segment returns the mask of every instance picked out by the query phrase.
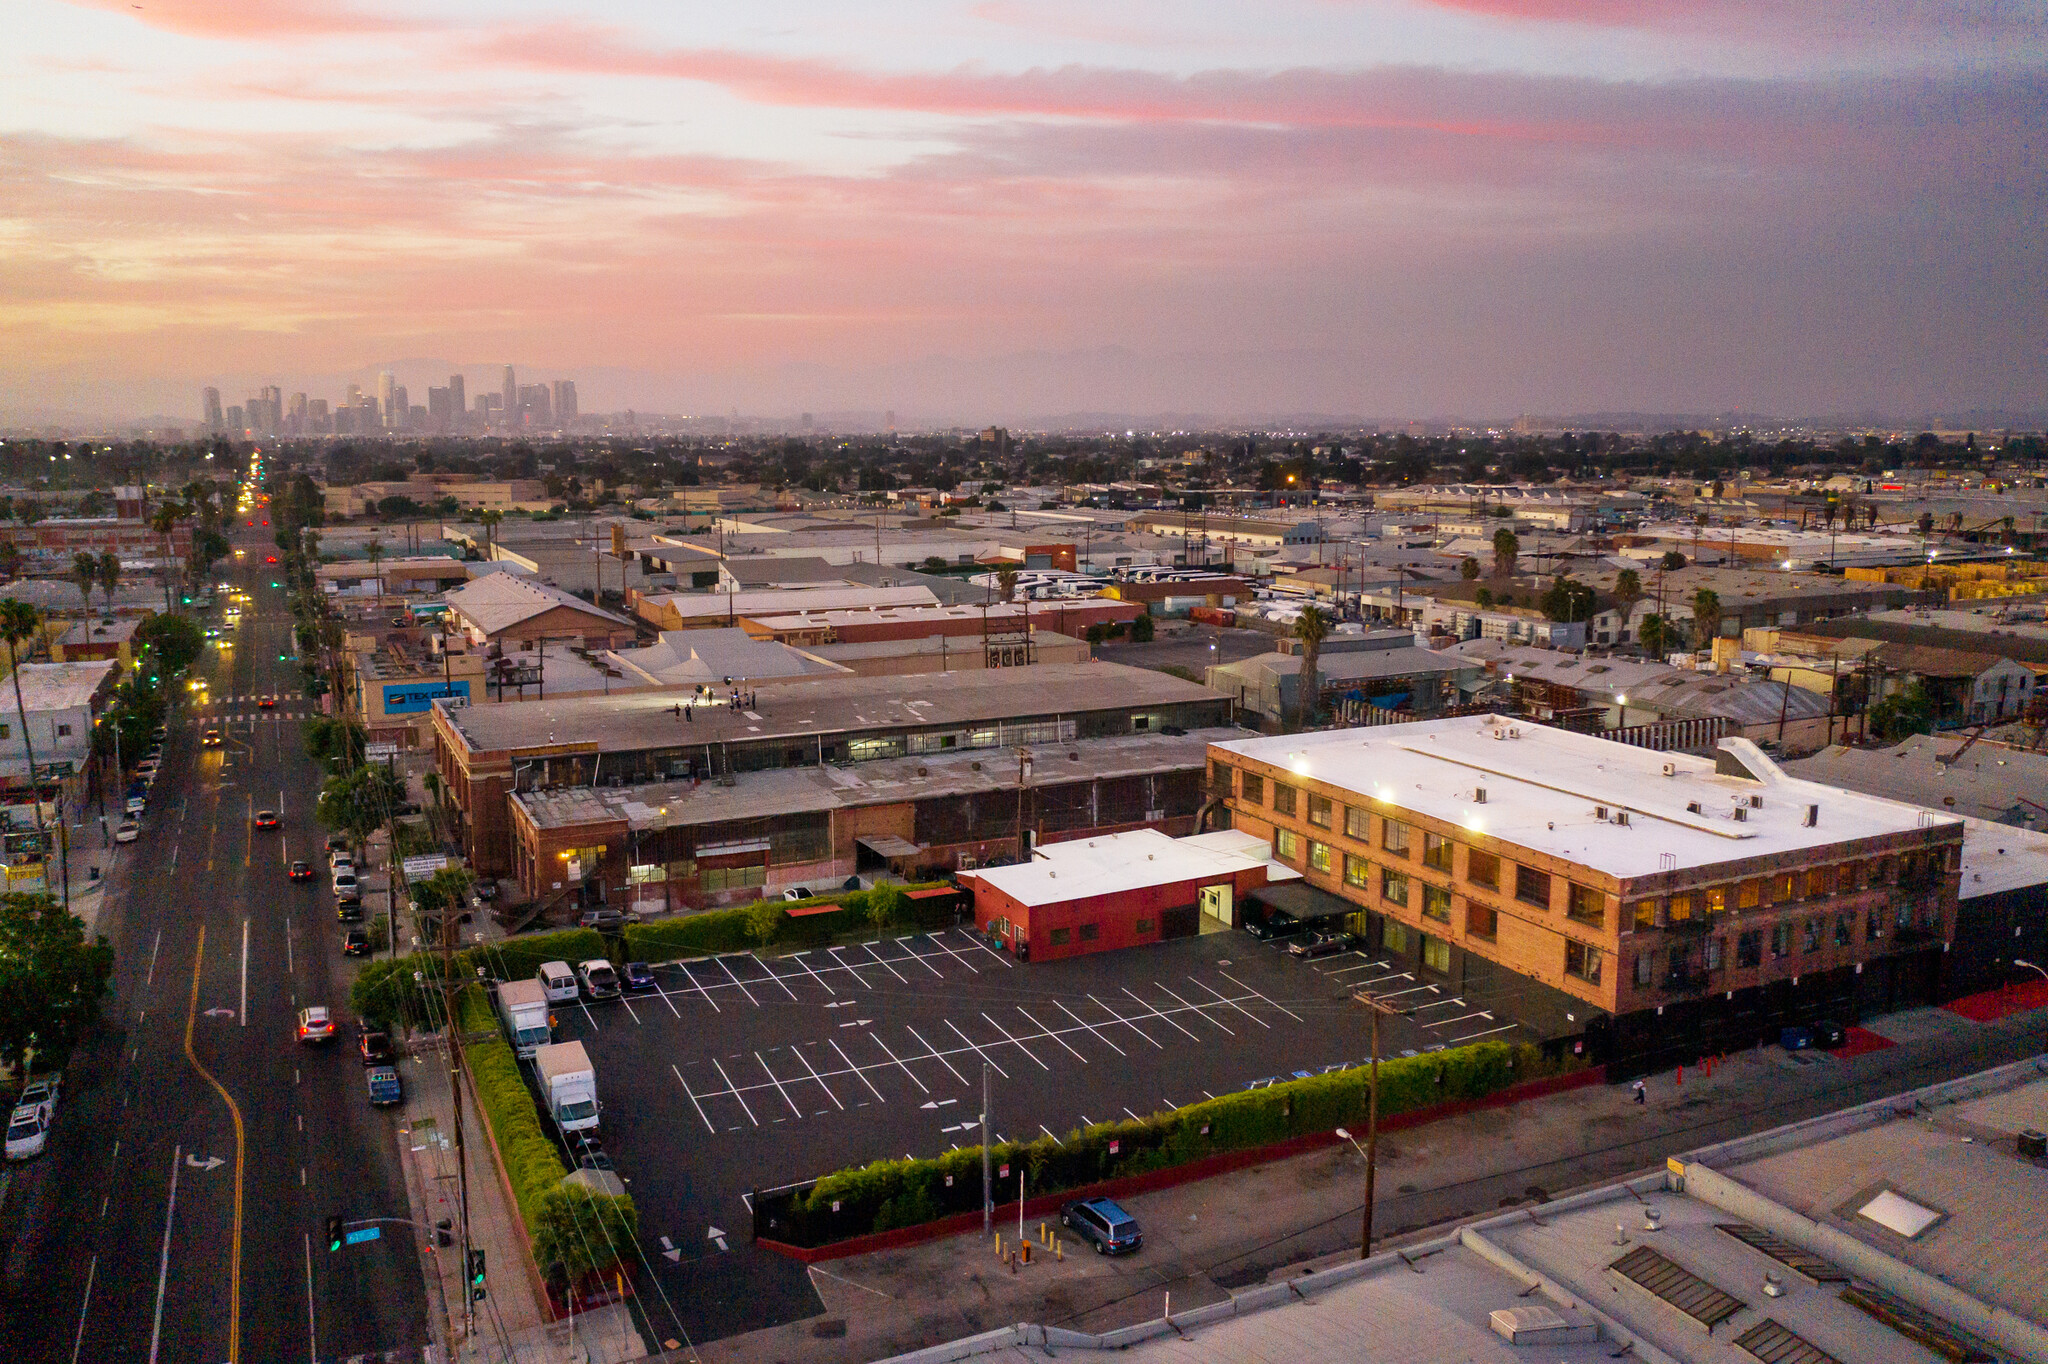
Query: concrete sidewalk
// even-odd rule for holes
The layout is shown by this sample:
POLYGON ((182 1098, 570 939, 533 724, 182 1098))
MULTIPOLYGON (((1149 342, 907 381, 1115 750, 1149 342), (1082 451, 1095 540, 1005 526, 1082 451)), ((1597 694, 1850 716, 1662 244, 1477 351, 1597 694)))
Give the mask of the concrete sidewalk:
POLYGON ((465 1081, 463 1107, 470 1240, 486 1254, 488 1296, 474 1307, 473 1330, 465 1330, 467 1279, 462 1257, 461 1208, 454 1144, 455 1118, 446 1045, 440 1034, 425 1034, 414 1038, 414 1058, 401 1066, 407 1093, 401 1143, 413 1220, 428 1225, 449 1221, 453 1245, 431 1249, 423 1258, 430 1317, 449 1359, 459 1361, 518 1361, 523 1364, 608 1364, 645 1357, 648 1350, 626 1307, 618 1306, 551 1323, 526 1266, 526 1248, 476 1110, 474 1093, 465 1081))
MULTIPOLYGON (((812 1266, 810 1276, 827 1309, 822 1316, 697 1347, 706 1364, 760 1364, 798 1358, 823 1364, 855 1364, 1022 1321, 1096 1332, 1157 1317, 1169 1293, 1175 1311, 1225 1299, 1234 1290, 1358 1253, 1364 1177, 1361 1157, 1345 1145, 1124 1201, 1146 1230, 1143 1252, 1118 1261, 1069 1252, 1061 1262, 1035 1251, 1029 1267, 1004 1266, 979 1233, 812 1266)), ((1450 1222, 1604 1183, 1661 1165, 1666 1156, 2036 1054, 2048 1015, 2030 1013, 1977 1024, 1947 1013, 1941 1027, 1902 1026, 1899 1044, 1846 1060, 1812 1052, 1789 1055, 1775 1046, 1731 1055, 1707 1075, 1694 1068, 1651 1076, 1639 1106, 1626 1086, 1586 1088, 1504 1109, 1475 1112, 1382 1138, 1374 1248, 1390 1246, 1450 1222)), ((1012 1246, 1017 1232, 1015 1205, 995 1223, 1012 1246)), ((1024 1229, 1036 1241, 1040 1228, 1035 1218, 1024 1229)))

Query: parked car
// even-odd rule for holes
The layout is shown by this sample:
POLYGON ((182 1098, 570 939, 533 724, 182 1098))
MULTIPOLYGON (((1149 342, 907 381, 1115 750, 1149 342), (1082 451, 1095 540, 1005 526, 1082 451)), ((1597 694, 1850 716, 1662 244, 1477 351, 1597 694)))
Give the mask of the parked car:
POLYGON ((370 1101, 373 1106, 388 1106, 401 1103, 404 1097, 402 1084, 398 1071, 390 1065, 372 1067, 366 1074, 366 1083, 370 1101))
POLYGON ((360 895, 338 900, 336 908, 337 920, 343 923, 363 922, 365 911, 360 895))
POLYGON ((378 1029, 364 1028, 358 1033, 358 1047, 362 1063, 366 1066, 389 1064, 395 1059, 395 1051, 389 1034, 378 1029))
POLYGON ((351 928, 344 932, 342 947, 344 955, 351 957, 367 956, 371 954, 372 948, 367 932, 362 929, 351 928))
POLYGON ((598 929, 600 931, 618 931, 628 920, 623 912, 615 909, 601 907, 584 911, 578 918, 578 927, 598 929))
POLYGON ((132 843, 139 837, 140 827, 139 823, 131 818, 123 821, 115 830, 114 839, 116 843, 132 843))
POLYGON ((1842 1046, 1846 1041, 1846 1028, 1834 1020, 1824 1019, 1815 1022, 1810 1027, 1814 1046, 1826 1049, 1831 1049, 1842 1046))
POLYGON ((1291 916, 1283 913, 1274 913, 1261 920, 1249 921, 1243 926, 1251 936, 1260 941, 1273 941, 1291 937, 1304 931, 1305 926, 1291 916))
POLYGON ((16 1101, 17 1106, 48 1102, 55 1106, 60 1097, 63 1079, 62 1072, 52 1072, 34 1079, 25 1085, 16 1101))
POLYGON ((47 1101, 41 1103, 19 1105, 11 1113, 5 1136, 5 1158, 9 1161, 24 1161, 41 1154, 46 1147, 48 1130, 54 1119, 54 1104, 47 1101))
POLYGON ((1290 955, 1302 959, 1310 959, 1339 954, 1353 950, 1360 944, 1357 935, 1342 930, 1318 932, 1304 937, 1296 937, 1286 949, 1290 955))
POLYGON ((355 895, 359 897, 360 891, 360 883, 353 871, 340 870, 335 872, 332 878, 331 889, 336 896, 355 895))
POLYGON ((276 812, 268 809, 262 809, 255 812, 254 819, 254 826, 258 829, 274 829, 280 827, 280 821, 276 812))
POLYGON ((604 1148, 600 1138, 584 1134, 575 1155, 577 1169, 615 1172, 616 1168, 612 1159, 604 1148))
POLYGON ((616 999, 620 996, 621 990, 617 974, 609 961, 601 957, 580 962, 576 969, 584 996, 592 1001, 616 999))
POLYGON ((786 902, 793 902, 813 898, 813 894, 810 888, 802 886, 786 888, 782 893, 782 899, 786 902))
POLYGON ((124 812, 131 816, 140 816, 146 813, 146 799, 141 796, 129 796, 124 803, 124 812))
POLYGON ((330 853, 347 850, 349 846, 349 838, 345 832, 335 832, 328 835, 324 843, 325 849, 330 853))
POLYGON ((341 849, 330 849, 328 858, 331 871, 354 870, 354 855, 345 848, 341 849))
POLYGON ((650 965, 644 962, 628 962, 623 969, 624 988, 630 992, 643 992, 658 988, 656 979, 650 965))
POLYGON ((323 1006, 310 1006, 299 1010, 297 1015, 296 1034, 298 1041, 306 1044, 325 1043, 333 1041, 336 1034, 335 1025, 328 1009, 323 1006))
POLYGON ((288 872, 289 879, 293 881, 308 881, 314 879, 314 871, 310 864, 302 859, 296 859, 291 862, 288 872))
POLYGON ((1111 1199, 1094 1198, 1068 1203, 1060 1209, 1060 1223, 1091 1243, 1099 1254, 1113 1255, 1137 1251, 1142 1246, 1142 1236, 1137 1220, 1111 1199))

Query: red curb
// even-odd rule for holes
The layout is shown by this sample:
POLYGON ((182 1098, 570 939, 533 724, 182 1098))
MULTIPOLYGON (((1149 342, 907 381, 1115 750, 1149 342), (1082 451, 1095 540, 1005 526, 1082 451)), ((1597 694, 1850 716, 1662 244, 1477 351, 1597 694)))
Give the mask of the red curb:
POLYGON ((2048 980, 2032 980, 1999 989, 1961 997, 1949 1002, 1941 1007, 1967 1019, 1981 1023, 1996 1021, 2015 1014, 2048 1007, 2048 980))
MULTIPOLYGON (((1301 1136, 1259 1147, 1220 1153, 1165 1170, 1150 1171, 1024 1199, 1022 1216, 1028 1218, 1054 1212, 1067 1202, 1088 1197, 1120 1197, 1147 1193, 1286 1158, 1339 1143, 1333 1131, 1301 1136)), ((982 1214, 976 1210, 909 1227, 855 1237, 811 1249, 758 1237, 754 1244, 808 1265, 941 1239, 977 1228, 982 1214)), ((1471 1112, 1497 1108, 1605 1082, 1605 1066, 1595 1066, 1586 1070, 1519 1083, 1480 1099, 1454 1101, 1381 1119, 1381 1132, 1400 1130, 1471 1112)), ((1012 1222, 1020 1215, 1015 1201, 997 1206, 993 1220, 999 1229, 1007 1216, 1012 1222)))

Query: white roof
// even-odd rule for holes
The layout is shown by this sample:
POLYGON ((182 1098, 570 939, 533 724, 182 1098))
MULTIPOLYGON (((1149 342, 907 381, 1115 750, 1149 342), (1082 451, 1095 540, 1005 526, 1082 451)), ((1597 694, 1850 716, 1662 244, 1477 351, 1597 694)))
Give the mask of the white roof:
POLYGON ((644 648, 606 652, 607 658, 647 682, 664 685, 722 684, 725 678, 755 680, 831 673, 837 670, 781 643, 754 639, 742 628, 716 628, 661 632, 657 642, 644 648))
POLYGON ((30 713, 46 713, 86 707, 118 663, 112 659, 59 663, 23 663, 19 668, 21 691, 21 708, 30 713))
POLYGON ((492 572, 446 593, 443 600, 485 634, 494 634, 561 606, 631 629, 632 622, 552 586, 506 572, 492 572))
POLYGON ((1718 774, 1714 759, 1647 750, 1498 715, 1230 741, 1213 747, 1506 841, 1623 879, 1741 860, 1872 837, 1961 823, 1908 805, 1788 777, 1745 739, 1720 744, 1761 780, 1718 774), (1804 824, 1807 805, 1818 806, 1817 824, 1804 824), (1628 810, 1628 825, 1611 823, 1612 811, 1628 810), (1607 821, 1595 815, 1601 805, 1611 813, 1607 821))
POLYGON ((820 588, 761 589, 732 592, 680 593, 654 596, 650 599, 685 620, 737 618, 743 616, 786 615, 821 610, 935 606, 939 599, 924 586, 884 587, 853 586, 820 588))
POLYGON ((1146 829, 1042 845, 1031 863, 976 871, 973 876, 1025 905, 1034 906, 1119 893, 1197 879, 1221 879, 1267 864, 1270 850, 1264 841, 1238 831, 1176 839, 1155 830, 1146 829))
POLYGON ((2048 834, 2006 824, 1986 821, 1966 816, 1959 900, 1965 900, 2048 883, 2048 834))

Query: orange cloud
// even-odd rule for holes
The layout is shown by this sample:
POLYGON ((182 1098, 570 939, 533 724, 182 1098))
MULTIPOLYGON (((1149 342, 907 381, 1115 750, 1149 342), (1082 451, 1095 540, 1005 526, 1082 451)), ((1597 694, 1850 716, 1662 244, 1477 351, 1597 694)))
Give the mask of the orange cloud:
POLYGON ((351 33, 408 31, 432 27, 422 22, 366 12, 321 0, 71 0, 68 2, 121 14, 154 27, 192 36, 233 39, 268 39, 329 36, 351 33))

